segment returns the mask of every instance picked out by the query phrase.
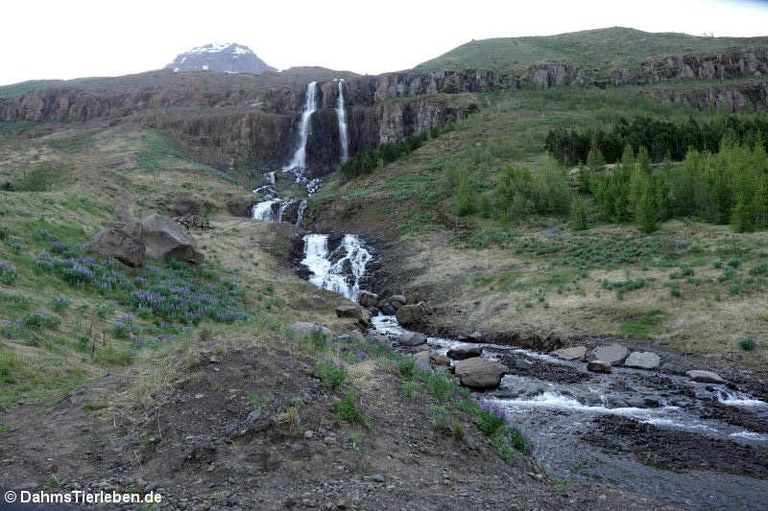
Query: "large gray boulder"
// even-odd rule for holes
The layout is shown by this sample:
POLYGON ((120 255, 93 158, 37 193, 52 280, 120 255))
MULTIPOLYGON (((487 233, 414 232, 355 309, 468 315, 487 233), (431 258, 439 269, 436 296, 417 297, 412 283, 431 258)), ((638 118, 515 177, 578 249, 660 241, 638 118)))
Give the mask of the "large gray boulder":
POLYGON ((398 338, 398 343, 404 346, 416 346, 427 343, 427 338, 424 334, 416 332, 408 332, 401 334, 398 338))
POLYGON ((404 305, 397 310, 396 317, 400 325, 405 326, 417 324, 425 317, 433 312, 432 308, 424 302, 420 302, 417 304, 410 304, 404 305))
POLYGON ((338 318, 349 318, 356 319, 361 326, 370 326, 370 312, 362 306, 355 304, 343 304, 336 307, 336 313, 338 318))
POLYGON ((502 377, 507 371, 506 367, 499 363, 478 357, 474 357, 456 362, 454 366, 454 372, 459 379, 462 385, 477 390, 488 390, 498 388, 502 377))
POLYGON ((141 239, 137 236, 136 229, 126 225, 122 224, 113 227, 109 227, 104 229, 88 242, 86 243, 85 247, 89 252, 113 258, 130 267, 138 267, 142 265, 145 259, 146 249, 144 244, 141 239))
POLYGON ((157 214, 153 214, 144 219, 141 223, 141 238, 144 243, 148 256, 159 259, 167 258, 190 264, 201 264, 205 257, 197 250, 196 240, 184 231, 183 227, 175 222, 171 218, 157 214))
POLYGON ((629 349, 625 346, 617 344, 613 344, 609 345, 602 345, 597 347, 593 350, 587 360, 597 360, 606 362, 613 366, 621 365, 621 364, 629 354, 629 349))
POLYGON ((650 370, 659 368, 661 361, 658 354, 651 352, 631 352, 624 362, 625 367, 637 368, 650 370))

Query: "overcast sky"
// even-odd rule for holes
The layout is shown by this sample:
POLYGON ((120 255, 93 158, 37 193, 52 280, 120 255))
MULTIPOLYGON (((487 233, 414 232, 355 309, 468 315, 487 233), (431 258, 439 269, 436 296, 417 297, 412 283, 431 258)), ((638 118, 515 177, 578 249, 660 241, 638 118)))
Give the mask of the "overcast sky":
POLYGON ((220 0, 127 0, 2 0, 0 85, 35 79, 66 79, 89 76, 116 76, 162 68, 183 51, 211 42, 235 42, 246 45, 269 64, 280 69, 306 64, 370 74, 407 69, 473 39, 551 34, 622 25, 652 32, 683 32, 695 35, 736 36, 768 35, 768 2, 739 0, 645 0, 641 2, 582 0, 516 2, 511 0, 388 0, 380 3, 363 0, 252 0, 248 1, 220 0))

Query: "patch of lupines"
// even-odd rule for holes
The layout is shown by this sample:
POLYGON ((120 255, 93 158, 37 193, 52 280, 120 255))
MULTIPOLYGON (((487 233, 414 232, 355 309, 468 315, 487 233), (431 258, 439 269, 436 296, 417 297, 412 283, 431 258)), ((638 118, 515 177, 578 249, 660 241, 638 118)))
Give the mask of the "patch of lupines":
POLYGON ((478 415, 478 425, 483 432, 490 436, 501 430, 507 424, 507 416, 505 411, 497 404, 489 401, 483 400, 480 404, 480 411, 478 415))
POLYGON ((344 382, 347 375, 347 371, 343 363, 338 360, 326 360, 318 363, 316 372, 318 376, 325 385, 331 389, 338 389, 344 382))
POLYGON ((0 260, 0 284, 10 285, 14 284, 18 276, 18 274, 14 266, 9 262, 0 260))
POLYGON ((198 324, 205 318, 226 323, 248 320, 249 316, 242 308, 243 290, 230 282, 202 282, 193 269, 182 263, 168 261, 164 267, 149 265, 131 277, 121 264, 112 259, 98 260, 91 257, 72 257, 83 248, 75 244, 67 244, 53 241, 50 249, 43 252, 37 262, 39 268, 59 276, 73 286, 92 290, 115 299, 121 304, 128 305, 143 319, 149 320, 154 316, 173 323, 198 324))
POLYGON ((124 339, 129 338, 136 328, 134 324, 134 318, 131 314, 126 314, 118 317, 116 320, 112 330, 113 335, 118 338, 124 339))

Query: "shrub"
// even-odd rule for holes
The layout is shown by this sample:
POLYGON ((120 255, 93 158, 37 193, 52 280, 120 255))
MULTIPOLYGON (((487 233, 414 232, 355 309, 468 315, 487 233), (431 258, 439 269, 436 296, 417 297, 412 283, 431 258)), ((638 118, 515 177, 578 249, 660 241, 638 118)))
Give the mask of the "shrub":
POLYGON ((38 330, 43 328, 48 329, 55 329, 59 327, 60 323, 60 319, 54 316, 48 315, 39 311, 29 315, 24 316, 21 321, 22 325, 29 328, 38 330))
POLYGON ((740 348, 746 351, 750 351, 754 350, 756 346, 756 342, 751 338, 744 338, 746 339, 742 339, 739 343, 740 348))
POLYGON ((0 261, 0 284, 9 285, 13 285, 18 277, 18 273, 14 267, 11 263, 4 261, 0 261))
POLYGON ((454 385, 449 376, 442 373, 432 373, 427 376, 426 385, 428 392, 440 400, 443 401, 447 400, 451 395, 454 388, 454 385))
POLYGON ((136 327, 134 323, 134 318, 131 314, 126 314, 118 317, 112 329, 112 334, 119 339, 128 339, 136 331, 136 327))
POLYGON ((271 404, 275 401, 275 396, 271 392, 263 393, 253 392, 248 395, 249 402, 251 406, 252 410, 260 412, 267 408, 271 404))
POLYGON ((344 398, 334 403, 334 415, 337 422, 359 423, 367 427, 370 425, 371 417, 357 406, 356 401, 356 394, 354 390, 351 389, 346 392, 344 398))
POLYGON ((322 361, 317 364, 317 373, 324 385, 331 389, 338 389, 345 381, 347 373, 343 363, 339 361, 322 361))
POLYGON ((449 415, 447 410, 444 406, 432 405, 428 405, 428 412, 433 429, 437 431, 450 431, 450 426, 449 415))
POLYGON ((419 383, 411 381, 407 381, 402 383, 401 388, 403 396, 409 399, 413 399, 416 395, 416 394, 419 389, 419 383))
POLYGON ((61 312, 67 309, 71 305, 71 301, 65 297, 58 294, 54 299, 53 304, 53 309, 57 312, 61 312))
POLYGON ((407 377, 411 377, 415 374, 416 364, 415 360, 412 358, 407 356, 403 356, 396 359, 395 362, 401 375, 407 377))

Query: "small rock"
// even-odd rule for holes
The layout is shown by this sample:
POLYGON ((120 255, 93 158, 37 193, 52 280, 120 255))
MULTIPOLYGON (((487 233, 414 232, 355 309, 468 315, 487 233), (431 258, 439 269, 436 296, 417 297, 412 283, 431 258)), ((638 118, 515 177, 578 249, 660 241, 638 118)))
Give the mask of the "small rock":
POLYGON ((417 368, 423 371, 431 371, 430 360, 431 362, 432 353, 426 350, 417 353, 413 355, 413 359, 415 360, 417 368))
POLYGON ((468 335, 468 339, 472 342, 478 342, 478 343, 483 341, 483 335, 482 333, 478 331, 474 331, 468 335))
POLYGON ((563 348, 551 352, 552 355, 563 360, 584 360, 586 356, 587 350, 587 346, 575 346, 577 347, 563 348))
POLYGON ((365 338, 362 333, 356 330, 352 330, 338 337, 338 340, 345 342, 356 343, 361 343, 365 342, 365 338))
POLYGON ((450 366, 450 358, 444 355, 435 355, 433 354, 430 359, 433 364, 437 366, 447 367, 450 366))
POLYGON ((477 441, 474 436, 469 435, 465 435, 463 439, 464 444, 471 450, 477 450, 479 446, 477 441))
POLYGON ((305 336, 309 336, 315 334, 331 335, 331 331, 327 328, 323 326, 314 323, 306 322, 296 322, 291 325, 291 330, 300 335, 305 336))
POLYGON ((305 440, 306 439, 312 439, 314 436, 314 432, 311 430, 306 430, 304 433, 305 440))
POLYGON ((592 360, 587 365, 587 370, 592 372, 603 373, 612 373, 612 366, 609 362, 600 360, 592 360))
POLYGON ((533 366, 533 362, 527 359, 523 358, 515 358, 514 361, 514 365, 515 369, 522 370, 528 370, 532 368, 533 366))
POLYGON ((723 384, 727 381, 718 374, 710 371, 704 370, 690 370, 685 373, 687 377, 694 381, 699 382, 706 383, 723 384))
POLYGON ((250 412, 246 419, 246 423, 249 425, 253 425, 257 423, 261 418, 263 413, 259 410, 255 410, 251 412, 250 412))
POLYGON ((448 350, 447 355, 450 359, 457 360, 464 360, 469 358, 478 357, 482 356, 483 348, 481 347, 476 347, 459 347, 453 348, 448 350))
POLYGON ((376 473, 378 474, 374 474, 371 478, 374 482, 385 482, 385 476, 381 473, 376 473))

